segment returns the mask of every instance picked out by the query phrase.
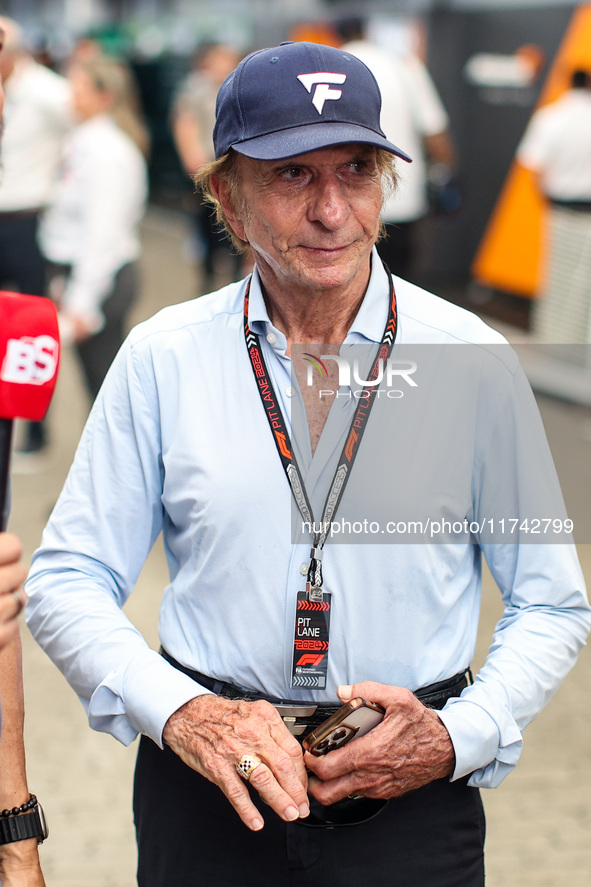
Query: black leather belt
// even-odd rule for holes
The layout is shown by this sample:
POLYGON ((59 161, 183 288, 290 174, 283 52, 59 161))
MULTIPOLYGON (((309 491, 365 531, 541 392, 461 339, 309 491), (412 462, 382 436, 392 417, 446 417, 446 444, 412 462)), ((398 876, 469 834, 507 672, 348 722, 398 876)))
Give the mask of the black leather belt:
MULTIPOLYGON (((312 730, 340 708, 342 704, 326 705, 300 701, 280 699, 252 690, 243 689, 226 682, 218 680, 182 665, 161 648, 160 653, 169 663, 201 685, 217 695, 232 699, 248 700, 252 701, 265 700, 274 705, 290 732, 301 740, 312 730)), ((469 668, 449 679, 432 684, 415 691, 414 695, 426 706, 435 709, 442 709, 449 699, 460 695, 462 691, 473 679, 469 668)))

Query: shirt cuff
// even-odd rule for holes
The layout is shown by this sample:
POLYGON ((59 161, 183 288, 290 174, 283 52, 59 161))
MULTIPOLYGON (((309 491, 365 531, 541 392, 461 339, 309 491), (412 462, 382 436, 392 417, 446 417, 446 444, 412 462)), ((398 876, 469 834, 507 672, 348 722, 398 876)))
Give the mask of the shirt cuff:
POLYGON ((162 732, 169 717, 189 700, 201 695, 210 694, 210 691, 200 685, 168 663, 155 651, 149 650, 140 663, 136 662, 128 667, 122 680, 119 672, 106 677, 92 695, 88 709, 89 724, 95 730, 111 733, 125 745, 129 745, 139 733, 149 736, 161 749, 163 747, 162 732))
POLYGON ((495 788, 514 767, 520 756, 523 741, 522 736, 515 722, 505 723, 501 729, 493 717, 480 706, 465 699, 457 698, 449 701, 443 710, 437 713, 448 731, 455 751, 456 765, 451 781, 470 775, 469 784, 478 787, 495 788))

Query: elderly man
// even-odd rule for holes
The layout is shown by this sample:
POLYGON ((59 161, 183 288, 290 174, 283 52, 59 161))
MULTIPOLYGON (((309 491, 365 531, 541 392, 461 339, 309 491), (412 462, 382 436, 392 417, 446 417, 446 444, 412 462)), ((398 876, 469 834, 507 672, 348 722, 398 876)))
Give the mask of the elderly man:
POLYGON ((375 253, 384 190, 392 180, 392 157, 409 160, 379 129, 380 96, 375 80, 362 61, 333 48, 301 42, 263 50, 244 59, 219 90, 215 136, 216 160, 201 176, 237 243, 250 245, 256 262, 252 277, 198 300, 167 308, 132 332, 103 384, 66 485, 37 553, 28 586, 30 629, 78 692, 93 726, 129 743, 141 732, 134 798, 141 886, 324 884, 483 885, 484 822, 478 787, 498 784, 519 759, 523 731, 570 669, 589 629, 589 608, 573 545, 500 543, 489 523, 506 512, 527 519, 541 487, 555 494, 557 484, 527 383, 502 339, 473 316, 389 274, 375 253), (374 503, 379 512, 468 520, 469 535, 435 542, 349 536, 342 544, 325 527, 360 507, 370 517, 374 503), (161 653, 152 650, 121 611, 153 543, 162 530, 170 571, 160 613, 161 653), (382 706, 386 716, 373 730, 321 758, 302 751, 301 738, 352 696, 382 706), (482 551, 503 593, 506 610, 488 661, 471 687, 467 679, 478 619, 482 551), (441 351, 460 342, 475 350, 476 369, 446 377, 441 351), (533 471, 528 424, 541 454, 541 472, 533 471), (425 345, 431 350, 407 361, 398 349, 425 345))

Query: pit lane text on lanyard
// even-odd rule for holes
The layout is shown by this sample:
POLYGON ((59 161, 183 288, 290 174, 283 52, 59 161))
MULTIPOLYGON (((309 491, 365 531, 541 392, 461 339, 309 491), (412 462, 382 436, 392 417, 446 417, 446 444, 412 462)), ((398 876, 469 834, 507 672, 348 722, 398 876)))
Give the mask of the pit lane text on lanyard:
MULTIPOLYGON (((291 686, 322 690, 326 685, 328 663, 331 593, 323 591, 322 552, 328 533, 347 483, 379 386, 375 385, 367 388, 367 396, 359 400, 326 500, 320 525, 323 530, 314 534, 305 590, 297 593, 291 686)), ((304 521, 309 526, 316 526, 311 505, 293 449, 285 421, 264 360, 257 335, 251 331, 248 322, 248 310, 251 278, 246 287, 244 306, 244 331, 248 353, 262 403, 285 471, 295 500, 304 521)), ((391 353, 397 332, 397 312, 396 297, 391 274, 385 265, 390 285, 390 293, 388 317, 368 381, 374 381, 378 376, 381 360, 383 366, 391 353)))

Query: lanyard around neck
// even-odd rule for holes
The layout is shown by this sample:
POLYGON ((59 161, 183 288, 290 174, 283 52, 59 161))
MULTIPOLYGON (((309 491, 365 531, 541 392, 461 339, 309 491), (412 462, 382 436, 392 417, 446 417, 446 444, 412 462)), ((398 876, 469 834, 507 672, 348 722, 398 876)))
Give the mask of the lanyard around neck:
MULTIPOLYGON (((298 463, 295 456, 286 424, 261 350, 258 336, 250 330, 248 319, 248 313, 251 277, 247 284, 244 303, 244 330, 247 349, 261 400, 294 498, 305 524, 315 528, 313 512, 298 463)), ((379 387, 377 384, 368 386, 355 411, 324 506, 320 529, 314 532, 307 578, 307 590, 311 600, 322 600, 322 551, 339 504, 342 498, 379 387)), ((391 354, 397 331, 397 309, 396 296, 391 274, 384 263, 390 285, 388 316, 381 341, 378 346, 368 381, 375 381, 382 367, 391 354)))

